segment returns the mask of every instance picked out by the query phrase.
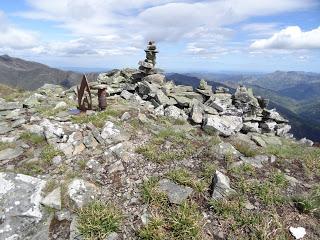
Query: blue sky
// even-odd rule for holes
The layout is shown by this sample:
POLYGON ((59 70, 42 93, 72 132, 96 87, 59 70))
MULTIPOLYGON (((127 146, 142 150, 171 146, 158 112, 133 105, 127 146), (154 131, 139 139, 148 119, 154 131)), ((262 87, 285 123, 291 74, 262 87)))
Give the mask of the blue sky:
POLYGON ((40 62, 56 67, 117 68, 128 67, 136 67, 139 60, 144 58, 143 50, 148 40, 156 40, 159 49, 158 66, 164 70, 185 72, 190 71, 236 71, 269 72, 277 70, 296 70, 320 72, 320 0, 203 0, 199 1, 183 0, 75 0, 0 0, 0 54, 6 54, 40 62))

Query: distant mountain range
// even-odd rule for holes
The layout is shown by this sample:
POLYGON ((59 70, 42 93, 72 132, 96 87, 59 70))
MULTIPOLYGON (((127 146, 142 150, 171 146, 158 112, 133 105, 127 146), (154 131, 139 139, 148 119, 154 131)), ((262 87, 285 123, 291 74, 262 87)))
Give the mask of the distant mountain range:
MULTIPOLYGON (((14 58, 7 55, 2 55, 0 58, 0 83, 8 85, 13 87, 20 88, 28 90, 34 90, 42 86, 43 84, 48 83, 63 85, 63 86, 68 87, 78 84, 80 82, 82 75, 81 73, 72 71, 64 71, 44 65, 39 63, 23 60, 18 58, 14 58)), ((87 75, 90 80, 96 78, 97 73, 91 73, 87 75)))
MULTIPOLYGON (((231 94, 239 84, 243 84, 249 87, 253 88, 255 95, 259 95, 270 99, 270 107, 274 107, 283 115, 289 119, 293 127, 292 132, 298 138, 306 137, 315 141, 320 142, 320 74, 316 73, 290 71, 290 72, 277 71, 269 74, 253 73, 206 73, 204 72, 179 74, 175 73, 170 73, 166 74, 168 78, 174 80, 176 84, 189 85, 194 87, 198 86, 201 78, 204 78, 214 87, 220 86, 229 87, 231 94)), ((79 83, 82 76, 81 70, 77 69, 72 69, 76 71, 65 71, 47 66, 39 63, 11 57, 3 54, 0 58, 0 83, 14 87, 29 90, 37 89, 46 83, 59 84, 68 88, 79 83)), ((97 79, 98 72, 87 73, 89 81, 97 79)))
POLYGON ((194 82, 199 82, 201 78, 207 79, 206 80, 215 87, 219 83, 232 89, 236 88, 240 84, 250 87, 254 90, 254 94, 270 99, 270 107, 276 108, 280 113, 289 119, 293 128, 292 133, 298 138, 306 137, 315 141, 320 142, 320 74, 316 73, 290 71, 290 72, 277 71, 273 73, 263 74, 252 74, 248 73, 244 74, 222 73, 191 73, 179 74, 179 76, 172 74, 172 79, 177 78, 180 84, 190 84, 191 78, 198 78, 191 80, 194 82))

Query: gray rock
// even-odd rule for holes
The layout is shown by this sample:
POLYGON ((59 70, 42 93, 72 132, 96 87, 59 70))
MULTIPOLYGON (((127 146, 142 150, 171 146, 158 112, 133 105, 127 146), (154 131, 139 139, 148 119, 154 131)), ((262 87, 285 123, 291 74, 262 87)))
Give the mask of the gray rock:
POLYGON ((99 144, 91 132, 86 133, 89 135, 85 136, 84 135, 83 142, 83 143, 86 147, 87 148, 93 148, 93 149, 97 147, 99 144))
POLYGON ((276 127, 276 135, 278 136, 282 136, 282 137, 286 136, 287 133, 291 130, 291 126, 287 124, 278 124, 276 127))
POLYGON ((189 107, 192 101, 192 100, 184 96, 171 95, 176 101, 179 106, 183 108, 185 108, 189 107))
POLYGON ((61 189, 62 188, 58 187, 51 192, 44 198, 41 200, 41 204, 43 204, 45 206, 59 210, 61 210, 61 189))
POLYGON ((143 78, 142 81, 146 81, 150 83, 155 83, 161 85, 163 85, 165 81, 165 76, 161 74, 151 74, 153 75, 149 75, 143 78))
POLYGON ((126 121, 130 119, 131 117, 131 116, 129 112, 127 112, 123 113, 123 115, 121 117, 121 121, 126 121))
POLYGON ((165 117, 166 116, 171 117, 175 119, 187 120, 188 118, 188 117, 184 111, 174 106, 170 106, 168 107, 164 110, 165 117))
POLYGON ((75 215, 72 219, 70 226, 70 233, 69 240, 83 240, 83 239, 80 232, 77 227, 78 223, 77 222, 77 218, 75 215))
POLYGON ((269 120, 268 121, 261 123, 260 126, 262 128, 262 132, 265 133, 269 133, 274 131, 277 125, 277 123, 273 121, 269 120))
POLYGON ((101 137, 105 140, 106 144, 114 144, 123 141, 127 140, 129 138, 126 134, 122 133, 121 132, 112 122, 108 121, 107 121, 101 133, 101 137))
POLYGON ((80 208, 90 201, 91 201, 96 198, 99 193, 99 191, 97 187, 93 184, 85 181, 81 179, 75 179, 68 185, 67 189, 68 195, 71 200, 75 203, 76 207, 80 208))
POLYGON ((154 112, 156 116, 164 116, 164 107, 165 106, 161 105, 160 106, 154 109, 154 112))
POLYGON ((166 96, 162 90, 157 90, 155 93, 155 100, 160 104, 158 105, 162 105, 166 106, 170 105, 170 100, 168 96, 166 96))
POLYGON ((0 239, 28 239, 27 237, 39 230, 43 224, 39 222, 43 219, 44 215, 41 210, 40 203, 42 198, 41 195, 42 190, 45 186, 46 182, 40 179, 21 174, 7 173, 0 172, 0 196, 1 206, 0 217, 1 221, 0 228, 0 239))
POLYGON ((201 124, 203 120, 203 116, 204 112, 202 104, 197 100, 195 98, 192 102, 191 106, 191 110, 190 117, 191 119, 194 123, 201 124))
POLYGON ((119 240, 120 238, 118 233, 114 232, 110 234, 109 234, 107 238, 105 239, 108 240, 119 240))
POLYGON ((307 146, 311 146, 309 147, 313 146, 314 142, 313 144, 313 141, 310 140, 305 138, 303 138, 298 141, 301 145, 302 144, 307 146))
POLYGON ((223 199, 231 195, 236 193, 237 192, 230 187, 230 182, 229 178, 219 171, 217 169, 212 180, 212 185, 213 189, 212 196, 213 199, 218 200, 223 199))
POLYGON ((272 120, 278 123, 288 123, 289 121, 281 116, 275 109, 270 110, 264 109, 262 113, 264 117, 264 118, 272 120))
POLYGON ((72 219, 71 220, 71 215, 70 211, 66 210, 63 210, 55 212, 55 216, 58 221, 65 221, 63 220, 71 221, 72 219))
POLYGON ((203 129, 208 132, 218 132, 220 135, 225 136, 229 136, 235 133, 240 131, 243 125, 242 123, 242 119, 241 117, 233 116, 223 116, 211 115, 207 115, 204 120, 203 129))
POLYGON ((259 123, 257 122, 245 122, 244 121, 243 126, 241 130, 242 131, 245 133, 252 132, 256 132, 258 133, 262 131, 259 128, 259 123))
POLYGON ((212 96, 211 96, 209 100, 207 100, 204 104, 207 106, 211 107, 215 109, 219 112, 222 112, 226 110, 228 106, 227 104, 226 104, 221 100, 212 96))
POLYGON ((43 95, 38 93, 35 93, 31 95, 31 96, 24 100, 23 105, 27 107, 28 108, 36 107, 36 106, 40 105, 43 100, 47 99, 47 97, 43 95))
POLYGON ((52 159, 52 163, 55 165, 60 165, 58 164, 62 163, 62 157, 60 156, 56 156, 52 159))
POLYGON ((14 128, 20 127, 22 125, 26 123, 26 119, 23 118, 19 118, 21 119, 18 119, 12 122, 11 127, 14 128))
POLYGON ((240 157, 240 158, 242 162, 241 164, 244 163, 246 163, 253 166, 254 167, 258 168, 262 168, 263 167, 263 163, 267 163, 269 161, 269 157, 265 155, 258 155, 254 157, 243 157, 245 156, 240 157))
POLYGON ((111 174, 115 172, 122 171, 124 170, 124 167, 121 160, 119 160, 109 166, 108 169, 108 173, 111 174))
POLYGON ((121 97, 127 100, 129 100, 132 96, 133 94, 127 91, 128 90, 123 90, 120 95, 121 97))
POLYGON ((7 124, 5 125, 0 125, 0 135, 3 134, 5 134, 10 132, 14 129, 11 127, 10 128, 7 124))
MULTIPOLYGON (((94 137, 98 142, 98 143, 103 144, 104 144, 104 140, 101 136, 99 131, 92 123, 88 123, 87 126, 87 127, 91 132, 94 137)), ((80 138, 79 140, 81 140, 80 138)))
POLYGON ((176 204, 180 204, 185 200, 191 195, 193 191, 192 188, 179 185, 166 179, 162 179, 164 180, 160 180, 158 184, 158 189, 166 193, 170 202, 176 204))
POLYGON ((268 145, 266 143, 260 136, 256 135, 252 135, 251 138, 251 140, 255 142, 258 146, 265 147, 268 145))
POLYGON ((22 108, 22 104, 18 102, 4 102, 0 104, 0 111, 11 110, 22 108))
POLYGON ((215 154, 216 157, 220 159, 224 159, 226 155, 227 156, 231 156, 230 155, 234 158, 239 158, 241 155, 241 153, 234 148, 230 143, 224 142, 222 142, 218 144, 212 147, 214 148, 212 149, 215 154))
POLYGON ((0 165, 4 164, 4 163, 9 161, 10 160, 18 157, 24 153, 22 152, 24 152, 22 148, 16 147, 18 148, 8 148, 1 151, 0 152, 0 165))

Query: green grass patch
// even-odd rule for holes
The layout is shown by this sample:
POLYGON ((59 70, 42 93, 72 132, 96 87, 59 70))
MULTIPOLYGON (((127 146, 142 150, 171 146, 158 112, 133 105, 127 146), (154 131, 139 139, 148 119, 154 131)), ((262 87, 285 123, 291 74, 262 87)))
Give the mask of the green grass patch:
POLYGON ((255 156, 259 153, 257 149, 255 149, 248 144, 244 142, 236 142, 238 143, 234 143, 234 147, 241 153, 246 157, 253 157, 255 156))
POLYGON ((165 193, 162 192, 157 189, 158 181, 160 180, 156 179, 158 178, 152 177, 151 178, 143 183, 142 188, 142 197, 145 203, 154 205, 159 207, 168 205, 168 199, 165 193))
POLYGON ((204 192, 208 187, 208 186, 207 182, 202 180, 198 179, 191 174, 191 172, 186 169, 181 169, 183 168, 179 169, 176 169, 169 172, 168 171, 167 177, 173 181, 179 184, 186 186, 188 186, 194 189, 198 192, 204 192))
POLYGON ((143 155, 146 158, 151 161, 159 163, 176 160, 181 160, 187 157, 191 156, 195 149, 195 147, 192 142, 192 140, 188 140, 184 132, 178 132, 171 129, 168 129, 161 131, 152 138, 147 144, 136 149, 136 152, 143 155))
POLYGON ((41 145, 45 143, 46 141, 45 137, 34 133, 29 132, 25 132, 21 134, 20 137, 23 140, 34 145, 41 145))
POLYGON ((235 237, 235 239, 287 239, 285 231, 279 220, 279 217, 274 209, 259 211, 259 212, 247 210, 245 208, 245 198, 242 196, 235 196, 229 199, 215 200, 211 200, 209 203, 213 212, 221 219, 222 225, 225 225, 226 230, 229 231, 230 235, 235 237))
POLYGON ((293 201, 296 207, 300 212, 304 213, 308 213, 315 214, 320 220, 320 185, 318 185, 314 187, 314 188, 310 193, 303 196, 297 196, 293 198, 293 201))
POLYGON ((313 175, 320 176, 320 148, 303 146, 292 142, 284 141, 282 142, 284 143, 281 147, 275 146, 269 146, 265 149, 265 153, 274 155, 281 160, 295 160, 300 161, 302 165, 306 174, 309 175, 313 175))
POLYGON ((113 232, 118 232, 123 218, 121 213, 119 209, 118 209, 113 205, 109 203, 105 203, 101 201, 94 201, 82 208, 77 211, 78 218, 77 219, 77 227, 79 231, 85 239, 106 239, 109 234, 113 232))
POLYGON ((198 240, 202 239, 201 214, 196 204, 192 202, 184 201, 181 205, 177 206, 173 206, 167 209, 159 215, 154 216, 149 220, 148 224, 139 230, 138 235, 140 239, 148 240, 149 239, 160 240, 164 239, 177 240, 198 240))
POLYGON ((75 123, 82 124, 87 123, 91 123, 97 127, 102 128, 105 124, 106 121, 113 117, 120 117, 123 113, 123 111, 121 111, 113 109, 106 109, 106 110, 96 113, 92 115, 88 115, 82 114, 75 116, 72 117, 72 122, 75 123))
POLYGON ((59 150, 55 149, 52 145, 46 145, 42 150, 40 154, 40 158, 44 164, 50 166, 52 164, 52 160, 55 156, 62 155, 64 154, 59 150))

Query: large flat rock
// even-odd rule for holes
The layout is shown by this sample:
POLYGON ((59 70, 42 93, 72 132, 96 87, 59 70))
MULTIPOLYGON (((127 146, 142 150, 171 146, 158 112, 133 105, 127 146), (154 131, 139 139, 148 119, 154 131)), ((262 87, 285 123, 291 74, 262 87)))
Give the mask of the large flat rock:
POLYGON ((27 236, 32 235, 41 224, 37 224, 43 219, 43 213, 41 210, 40 202, 42 198, 41 196, 41 192, 46 183, 44 180, 21 174, 9 173, 0 172, 0 200, 1 204, 0 213, 0 239, 27 239, 27 236))

